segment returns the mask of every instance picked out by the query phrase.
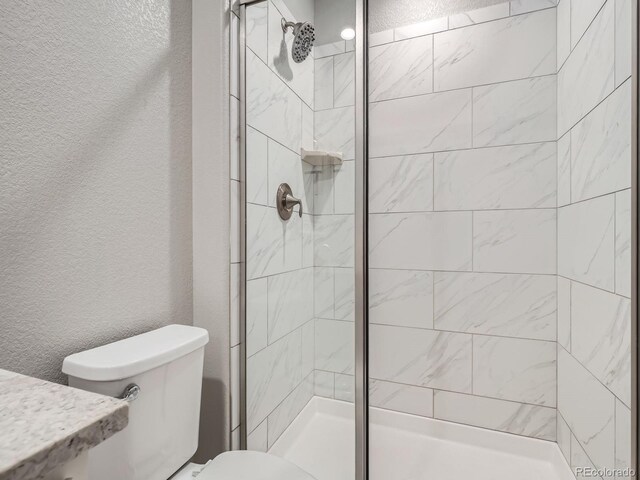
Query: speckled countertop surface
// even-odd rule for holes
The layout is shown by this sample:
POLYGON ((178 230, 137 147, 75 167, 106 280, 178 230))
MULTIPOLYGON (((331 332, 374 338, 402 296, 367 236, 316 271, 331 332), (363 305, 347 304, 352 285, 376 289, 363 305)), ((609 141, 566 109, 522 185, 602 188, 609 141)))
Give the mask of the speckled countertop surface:
POLYGON ((40 478, 57 467, 75 458, 81 453, 97 445, 125 427, 128 422, 128 404, 123 401, 17 374, 0 369, 0 480, 31 480, 40 478))

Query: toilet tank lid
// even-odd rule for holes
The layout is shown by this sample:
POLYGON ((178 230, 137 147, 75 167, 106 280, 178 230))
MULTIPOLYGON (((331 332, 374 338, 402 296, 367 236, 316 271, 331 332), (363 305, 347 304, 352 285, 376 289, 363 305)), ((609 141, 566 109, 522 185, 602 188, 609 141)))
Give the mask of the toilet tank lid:
POLYGON ((131 377, 140 374, 184 356, 206 345, 209 339, 207 330, 196 327, 181 325, 170 325, 165 327, 92 349, 71 355, 64 359, 62 371, 69 376, 92 381, 113 381, 131 377))

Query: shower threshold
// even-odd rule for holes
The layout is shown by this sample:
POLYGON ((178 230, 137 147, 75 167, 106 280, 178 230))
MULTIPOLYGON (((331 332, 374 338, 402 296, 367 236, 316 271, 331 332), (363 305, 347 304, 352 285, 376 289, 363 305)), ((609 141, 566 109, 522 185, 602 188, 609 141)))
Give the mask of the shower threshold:
MULTIPOLYGON (((370 480, 459 480, 465 478, 477 480, 575 480, 556 443, 385 410, 372 408, 370 414, 370 480)), ((318 397, 314 397, 272 447, 270 453, 287 459, 305 470, 319 480, 353 480, 355 476, 354 408, 352 404, 318 397)))

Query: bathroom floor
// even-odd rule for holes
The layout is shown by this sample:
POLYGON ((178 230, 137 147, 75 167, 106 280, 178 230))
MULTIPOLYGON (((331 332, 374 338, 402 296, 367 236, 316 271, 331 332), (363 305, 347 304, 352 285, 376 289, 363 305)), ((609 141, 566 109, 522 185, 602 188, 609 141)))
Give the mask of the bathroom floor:
MULTIPOLYGON (((370 479, 375 480, 457 480, 468 478, 479 480, 570 480, 574 478, 559 449, 554 443, 378 409, 371 409, 370 479)), ((274 454, 285 458, 303 468, 319 480, 352 480, 354 476, 354 429, 353 406, 347 403, 315 397, 270 450, 274 454)))

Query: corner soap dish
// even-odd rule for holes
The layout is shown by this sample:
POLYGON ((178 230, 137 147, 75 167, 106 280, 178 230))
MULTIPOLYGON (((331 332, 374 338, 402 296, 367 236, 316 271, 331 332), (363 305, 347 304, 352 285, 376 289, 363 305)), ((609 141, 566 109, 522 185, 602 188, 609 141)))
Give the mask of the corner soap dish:
POLYGON ((342 153, 337 152, 315 151, 309 151, 302 148, 301 151, 301 157, 303 161, 313 166, 320 166, 341 165, 343 162, 342 153))

